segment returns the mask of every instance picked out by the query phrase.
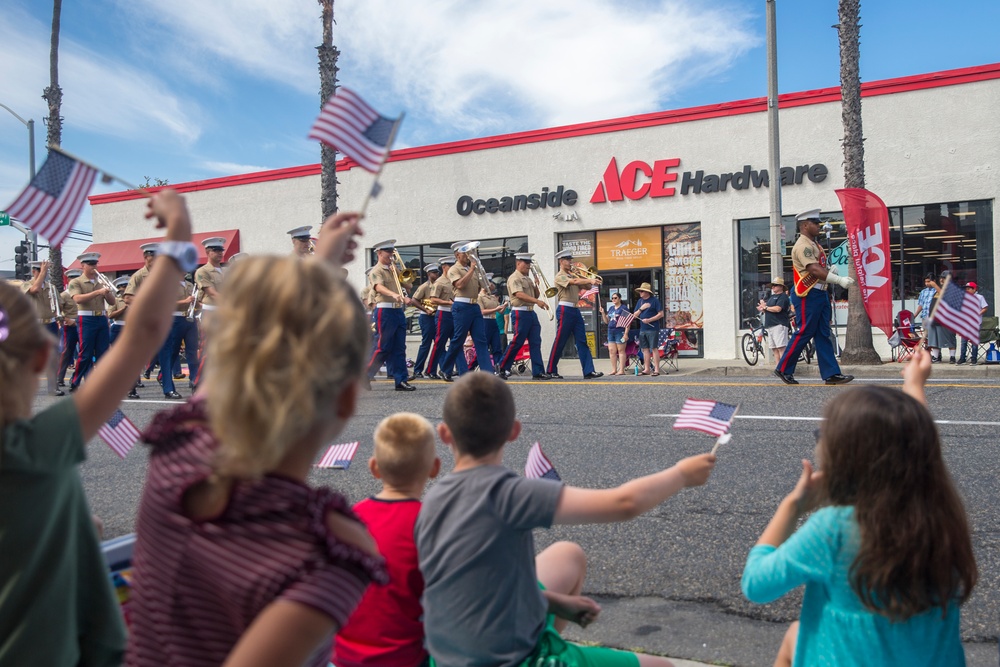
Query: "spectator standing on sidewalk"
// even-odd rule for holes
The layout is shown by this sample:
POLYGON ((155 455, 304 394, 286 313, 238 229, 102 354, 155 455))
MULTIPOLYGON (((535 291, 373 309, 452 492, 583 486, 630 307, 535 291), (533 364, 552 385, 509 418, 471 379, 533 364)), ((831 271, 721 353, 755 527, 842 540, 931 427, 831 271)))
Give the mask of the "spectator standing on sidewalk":
POLYGON ((757 307, 758 312, 763 312, 763 325, 767 331, 769 344, 775 363, 780 359, 789 340, 790 318, 791 303, 787 294, 784 278, 779 276, 774 278, 767 286, 771 288, 771 294, 766 301, 762 298, 757 307))
MULTIPOLYGON (((971 365, 977 365, 978 361, 978 349, 979 341, 960 338, 960 352, 957 364, 962 365, 966 363, 966 353, 968 348, 971 347, 971 365)), ((980 319, 988 311, 988 304, 986 300, 977 290, 978 286, 975 282, 968 282, 965 287, 966 298, 973 298, 980 308, 980 319)))

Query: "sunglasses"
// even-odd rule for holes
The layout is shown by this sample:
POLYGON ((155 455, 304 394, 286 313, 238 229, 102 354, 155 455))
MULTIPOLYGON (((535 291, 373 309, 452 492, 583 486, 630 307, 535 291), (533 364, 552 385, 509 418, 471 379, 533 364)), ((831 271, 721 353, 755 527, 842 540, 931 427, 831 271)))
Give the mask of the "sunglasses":
POLYGON ((97 262, 89 261, 85 261, 81 262, 81 264, 89 266, 96 266, 97 264, 97 262))

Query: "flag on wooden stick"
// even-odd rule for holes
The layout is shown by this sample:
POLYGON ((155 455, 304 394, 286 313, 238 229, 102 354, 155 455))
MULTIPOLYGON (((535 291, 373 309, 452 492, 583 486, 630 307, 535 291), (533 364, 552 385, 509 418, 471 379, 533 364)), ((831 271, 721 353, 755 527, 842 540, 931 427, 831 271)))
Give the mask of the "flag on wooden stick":
POLYGON ((973 295, 965 293, 963 289, 953 282, 950 275, 942 289, 942 293, 931 315, 933 322, 954 332, 958 335, 978 345, 980 337, 980 330, 982 323, 982 315, 980 303, 973 295))
POLYGON ((308 136, 330 146, 339 152, 353 159, 363 168, 377 174, 390 151, 399 119, 392 119, 381 115, 358 95, 348 88, 340 87, 323 107, 308 136))
POLYGON ((739 406, 731 405, 710 400, 687 398, 674 424, 674 429, 685 429, 698 430, 716 436, 721 436, 727 432, 739 406))

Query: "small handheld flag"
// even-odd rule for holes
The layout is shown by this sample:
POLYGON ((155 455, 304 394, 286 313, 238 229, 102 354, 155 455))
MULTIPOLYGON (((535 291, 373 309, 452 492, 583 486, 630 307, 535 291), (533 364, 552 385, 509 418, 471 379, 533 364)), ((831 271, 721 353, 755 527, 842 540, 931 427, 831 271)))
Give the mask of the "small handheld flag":
POLYGON ((616 319, 615 328, 625 328, 629 327, 636 317, 635 313, 623 312, 618 315, 616 319))
POLYGON ((949 275, 942 290, 942 294, 931 315, 932 321, 952 331, 958 335, 977 344, 980 338, 980 330, 982 323, 982 317, 981 308, 977 299, 965 293, 963 289, 954 283, 949 275))
POLYGON ((599 293, 599 286, 593 286, 587 290, 579 295, 579 299, 587 299, 599 293))
POLYGON ((314 467, 321 468, 330 468, 347 470, 350 466, 358 448, 360 442, 356 441, 355 442, 331 445, 320 461, 314 467))
POLYGON ((69 233, 78 218, 97 175, 96 169, 59 151, 50 150, 45 162, 29 184, 7 209, 11 217, 18 219, 40 236, 47 238, 52 246, 59 246, 69 233))
POLYGON ((362 167, 370 172, 377 173, 388 155, 399 119, 393 119, 382 116, 349 88, 341 87, 324 105, 308 136, 330 146, 339 152, 353 159, 362 167))
POLYGON ((559 482, 561 479, 549 460, 542 451, 539 443, 535 442, 530 449, 525 468, 525 478, 532 478, 551 479, 559 482))
POLYGON ((98 434, 118 456, 124 459, 141 436, 140 432, 119 408, 106 423, 99 428, 98 434))
POLYGON ((709 400, 703 400, 688 398, 685 402, 674 424, 674 429, 688 429, 701 431, 716 436, 721 436, 729 430, 733 418, 738 410, 737 406, 709 400))

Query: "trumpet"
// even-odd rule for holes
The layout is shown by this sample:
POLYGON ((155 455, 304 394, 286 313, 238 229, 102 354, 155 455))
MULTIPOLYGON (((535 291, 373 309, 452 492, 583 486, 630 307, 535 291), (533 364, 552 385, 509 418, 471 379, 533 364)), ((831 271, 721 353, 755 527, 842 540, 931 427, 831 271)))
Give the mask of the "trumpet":
POLYGON ((407 268, 397 250, 393 250, 393 267, 397 275, 397 281, 403 285, 410 286, 417 278, 416 273, 411 269, 407 268))
MULTIPOLYGON (((550 284, 540 269, 534 263, 530 263, 530 271, 535 281, 541 281, 546 287, 544 294, 547 299, 552 298, 558 294, 558 289, 550 285, 550 284)), ((552 308, 547 308, 550 321, 554 320, 554 312, 552 308)))
POLYGON ((422 299, 420 302, 422 309, 429 315, 434 315, 437 310, 437 305, 433 303, 431 299, 422 299))
POLYGON ((603 278, 599 275, 598 275, 596 267, 585 267, 581 264, 574 264, 570 270, 572 274, 581 279, 588 280, 593 280, 599 283, 603 283, 603 278))
POLYGON ((481 243, 478 241, 472 241, 455 249, 455 253, 464 253, 469 255, 472 260, 471 270, 475 272, 477 279, 483 288, 489 290, 489 280, 479 258, 477 251, 481 243))
POLYGON ((96 272, 96 274, 98 281, 102 286, 107 288, 113 294, 117 294, 117 289, 111 281, 105 276, 101 272, 96 272))
POLYGON ((197 296, 198 292, 198 286, 195 282, 192 286, 190 297, 194 298, 188 307, 186 314, 186 319, 189 321, 194 321, 196 308, 197 308, 198 300, 197 296))
POLYGON ((48 286, 50 309, 54 312, 57 319, 61 321, 62 317, 61 305, 58 292, 53 284, 49 281, 48 286))

